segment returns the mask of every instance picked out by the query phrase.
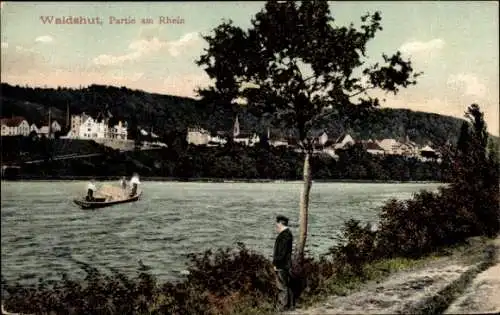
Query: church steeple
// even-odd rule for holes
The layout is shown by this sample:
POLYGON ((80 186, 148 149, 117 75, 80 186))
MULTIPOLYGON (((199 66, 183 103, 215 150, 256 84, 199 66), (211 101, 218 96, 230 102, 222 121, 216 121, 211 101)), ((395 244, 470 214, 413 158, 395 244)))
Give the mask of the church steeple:
POLYGON ((236 137, 240 134, 240 128, 238 116, 236 116, 236 117, 233 128, 233 136, 236 137))

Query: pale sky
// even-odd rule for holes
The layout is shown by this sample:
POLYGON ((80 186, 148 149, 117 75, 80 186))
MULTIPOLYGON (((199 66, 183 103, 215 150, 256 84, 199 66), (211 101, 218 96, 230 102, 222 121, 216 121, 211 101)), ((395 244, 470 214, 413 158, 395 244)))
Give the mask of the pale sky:
MULTIPOLYGON (((204 71, 193 63, 202 54, 205 43, 199 36, 209 32, 224 19, 231 19, 241 27, 249 27, 251 18, 263 7, 264 2, 236 2, 124 2, 120 3, 92 2, 71 3, 57 2, 2 2, 1 15, 1 81, 12 84, 54 87, 60 86, 73 87, 101 84, 119 86, 164 94, 194 97, 196 86, 208 86, 210 82, 204 71), (51 16, 55 18, 73 16, 90 18, 99 17, 103 25, 59 25, 41 22, 51 16), (110 17, 129 19, 135 18, 136 24, 110 24, 110 17), (160 17, 179 20, 181 24, 159 24, 160 17), (155 22, 151 25, 141 24, 141 18, 150 18, 155 22)), ((367 12, 381 11, 383 29, 368 46, 370 61, 381 61, 382 52, 391 54, 398 50, 411 57, 415 70, 424 72, 417 85, 404 90, 396 96, 388 95, 383 107, 404 108, 461 117, 469 104, 478 103, 484 112, 491 133, 499 136, 499 22, 497 1, 423 2, 412 1, 368 2, 330 2, 331 11, 338 25, 359 24, 360 17, 367 12)))

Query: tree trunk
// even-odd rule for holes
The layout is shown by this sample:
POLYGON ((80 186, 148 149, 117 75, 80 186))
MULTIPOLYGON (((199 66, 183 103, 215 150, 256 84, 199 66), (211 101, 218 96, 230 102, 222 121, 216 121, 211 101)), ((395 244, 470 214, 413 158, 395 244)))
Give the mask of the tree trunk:
POLYGON ((300 224, 299 231, 299 240, 297 246, 296 257, 300 266, 304 258, 304 254, 306 241, 307 237, 308 217, 308 211, 310 190, 312 185, 312 180, 310 164, 310 153, 306 151, 305 156, 303 170, 303 186, 300 201, 300 216, 299 220, 300 224))

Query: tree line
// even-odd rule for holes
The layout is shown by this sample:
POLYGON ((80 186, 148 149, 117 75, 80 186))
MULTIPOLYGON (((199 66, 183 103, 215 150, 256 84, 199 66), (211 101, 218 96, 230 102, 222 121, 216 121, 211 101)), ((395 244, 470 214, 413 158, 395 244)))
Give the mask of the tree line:
MULTIPOLYGON (((188 127, 200 126, 209 130, 231 132, 236 113, 238 115, 242 131, 254 131, 258 134, 265 133, 271 121, 256 115, 246 108, 240 107, 231 110, 215 105, 218 101, 208 99, 198 100, 167 95, 161 95, 110 86, 92 85, 88 87, 76 89, 68 88, 40 88, 13 86, 2 82, 1 87, 2 117, 22 116, 39 127, 48 123, 48 109, 51 108, 52 119, 58 121, 66 133, 66 110, 69 106, 70 115, 85 112, 95 117, 111 114, 110 124, 114 124, 121 120, 127 121, 129 125, 129 138, 134 139, 139 136, 137 128, 141 126, 147 130, 151 128, 163 141, 175 134, 183 133, 188 127)), ((319 119, 314 128, 318 131, 325 131, 334 138, 345 132, 358 139, 404 138, 407 134, 413 142, 424 144, 430 141, 439 147, 448 141, 456 143, 462 121, 456 118, 404 109, 376 108, 361 116, 351 112, 352 119, 348 119, 344 112, 336 112, 323 119, 319 119)), ((277 125, 271 125, 271 132, 275 137, 288 136, 293 130, 277 125)))
MULTIPOLYGON (((144 177, 161 177, 184 180, 217 179, 228 179, 251 180, 255 179, 284 180, 301 180, 303 154, 287 148, 265 146, 247 147, 235 143, 230 147, 208 147, 188 145, 147 151, 118 152, 90 141, 68 141, 44 139, 14 138, 9 137, 9 141, 4 142, 2 157, 3 161, 30 160, 45 160, 39 164, 24 164, 21 175, 28 177, 55 177, 88 176, 107 177, 126 176, 138 171, 144 177), (102 153, 101 156, 74 160, 52 161, 54 154, 59 155, 71 154, 75 152, 82 154, 102 153)), ((398 156, 375 156, 368 153, 359 144, 347 149, 336 151, 339 157, 335 159, 325 153, 313 156, 311 160, 312 173, 315 179, 322 180, 436 181, 442 181, 446 172, 445 165, 434 161, 423 162, 417 159, 398 156)))

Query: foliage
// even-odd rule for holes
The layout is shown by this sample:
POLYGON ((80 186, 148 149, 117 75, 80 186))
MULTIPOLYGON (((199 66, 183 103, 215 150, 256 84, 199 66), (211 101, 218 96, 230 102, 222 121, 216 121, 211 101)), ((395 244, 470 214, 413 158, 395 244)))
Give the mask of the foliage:
POLYGON ((357 276, 361 276, 363 273, 363 267, 374 255, 375 248, 374 244, 376 233, 368 223, 365 227, 360 225, 359 221, 353 220, 349 220, 344 223, 344 228, 341 232, 340 242, 331 248, 329 252, 333 257, 333 259, 341 269, 343 273, 351 273, 357 276))
MULTIPOLYGON (((231 179, 251 180, 256 179, 279 180, 300 180, 302 166, 300 154, 286 148, 257 146, 253 147, 245 147, 235 144, 230 148, 189 146, 179 141, 172 141, 170 147, 150 151, 128 152, 119 152, 100 145, 92 141, 78 140, 8 137, 2 137, 2 160, 6 161, 47 159, 53 155, 101 153, 103 155, 77 160, 49 161, 43 165, 27 164, 23 166, 21 175, 27 178, 41 176, 54 176, 58 177, 85 176, 113 177, 126 175, 136 171, 142 176, 161 177, 186 180, 193 179, 231 179)), ((373 156, 355 147, 339 152, 339 159, 336 160, 327 155, 313 156, 311 160, 313 176, 318 180, 348 180, 441 181, 446 170, 436 162, 422 162, 416 159, 393 156, 373 156)))
POLYGON ((243 243, 239 243, 237 251, 233 252, 229 249, 220 249, 214 254, 210 249, 201 255, 194 254, 189 256, 191 261, 192 267, 188 268, 189 274, 187 281, 192 285, 207 290, 218 297, 226 296, 238 291, 243 294, 256 294, 262 296, 273 296, 276 292, 276 288, 268 285, 274 281, 274 272, 272 266, 267 259, 262 256, 252 254, 243 243))
MULTIPOLYGON (((70 114, 80 114, 84 111, 89 114, 95 115, 103 109, 102 103, 93 103, 90 95, 96 93, 96 99, 107 99, 108 110, 112 115, 111 124, 120 119, 129 122, 130 138, 134 139, 134 118, 139 126, 152 127, 154 132, 160 136, 162 141, 168 144, 174 139, 185 140, 186 127, 199 125, 212 131, 231 130, 234 120, 234 113, 238 114, 242 130, 265 133, 270 121, 255 117, 247 108, 236 107, 227 109, 213 106, 219 102, 198 101, 188 98, 177 98, 172 96, 153 94, 108 86, 93 85, 87 88, 76 89, 66 88, 55 89, 12 86, 2 82, 1 89, 2 117, 22 116, 40 127, 47 123, 48 106, 51 106, 52 118, 60 122, 66 122, 66 103, 70 104, 70 114), (149 121, 148 111, 157 119, 149 121)), ((430 141, 439 147, 448 141, 456 142, 462 120, 455 118, 431 113, 417 112, 405 109, 380 108, 367 112, 363 117, 348 119, 339 113, 332 113, 324 119, 319 119, 315 129, 319 131, 326 131, 330 137, 335 138, 343 132, 348 132, 356 139, 366 139, 401 138, 407 135, 414 141, 420 144, 425 144, 430 141)), ((271 133, 276 137, 284 137, 292 132, 284 128, 271 127, 271 133)))
POLYGON ((487 151, 488 137, 482 112, 477 104, 472 104, 465 113, 468 120, 462 126, 456 150, 451 159, 451 167, 447 168, 451 182, 448 187, 442 187, 436 192, 423 191, 414 195, 412 199, 404 201, 391 200, 382 208, 379 225, 377 232, 372 232, 367 228, 360 227, 358 222, 347 222, 344 234, 347 238, 343 244, 332 249, 334 255, 345 258, 355 268, 365 261, 396 257, 420 257, 444 247, 463 242, 471 236, 482 236, 495 237, 500 230, 498 159, 497 151, 491 146, 487 151))
POLYGON ((9 283, 2 278, 3 299, 8 310, 17 312, 34 313, 52 312, 70 314, 232 314, 235 306, 242 303, 249 308, 272 302, 276 292, 273 271, 269 261, 262 256, 250 251, 240 244, 236 250, 222 249, 215 253, 208 251, 202 254, 190 255, 190 275, 183 282, 159 284, 150 273, 147 267, 140 263, 137 277, 131 278, 114 270, 109 274, 105 274, 85 263, 78 263, 88 276, 82 281, 71 280, 63 274, 61 281, 50 284, 41 281, 37 287, 30 287, 9 283))
POLYGON ((332 115, 338 110, 345 114, 356 104, 364 108, 378 105, 378 100, 361 96, 365 91, 375 88, 396 93, 402 88, 416 83, 415 79, 419 74, 414 74, 410 62, 402 59, 399 52, 391 56, 383 55, 384 65, 374 64, 366 67, 366 46, 381 28, 381 16, 379 12, 361 17, 362 25, 359 31, 352 24, 348 27, 335 26, 326 1, 304 1, 299 5, 295 2, 269 2, 251 21, 252 27, 246 30, 233 25, 232 21, 225 21, 213 30, 213 35, 203 36, 209 46, 197 62, 215 82, 215 86, 199 91, 201 96, 213 98, 214 94, 226 100, 223 105, 228 106, 238 98, 245 98, 250 112, 260 117, 271 116, 276 125, 294 130, 304 148, 311 150, 310 132, 325 115, 325 111, 332 115), (363 85, 361 74, 368 79, 369 85, 363 85))
MULTIPOLYGON (((63 275, 61 280, 49 283, 41 280, 37 286, 25 286, 7 281, 2 275, 2 300, 5 308, 11 312, 33 313, 80 314, 201 314, 209 315, 238 314, 274 314, 274 305, 277 289, 271 262, 261 255, 248 250, 240 243, 233 251, 230 248, 190 255, 189 269, 190 273, 183 281, 161 283, 151 274, 147 267, 140 263, 136 277, 126 275, 114 270, 105 273, 85 263, 78 263, 87 275, 84 280, 75 280, 63 275)), ((303 306, 326 294, 336 294, 343 295, 356 288, 366 280, 379 279, 394 271, 413 266, 419 261, 393 259, 366 263, 356 274, 345 268, 344 261, 338 261, 327 256, 323 256, 318 259, 307 257, 304 264, 307 276, 305 286, 293 285, 296 292, 301 291, 299 302, 303 306)))
POLYGON ((376 89, 397 94, 399 89, 414 85, 419 74, 414 72, 410 61, 405 61, 399 51, 391 56, 383 54, 383 66, 378 63, 367 66, 366 46, 382 28, 380 11, 362 16, 360 29, 356 29, 352 23, 349 27, 341 27, 333 24, 334 19, 330 12, 328 1, 303 1, 299 4, 294 1, 284 2, 267 1, 264 7, 251 21, 251 26, 247 31, 233 25, 231 21, 223 22, 213 30, 213 35, 203 36, 209 46, 196 64, 203 67, 208 76, 215 81, 214 86, 200 91, 200 96, 213 100, 215 94, 221 101, 222 106, 227 107, 243 103, 250 112, 262 119, 270 119, 272 124, 293 131, 299 146, 304 153, 303 179, 304 183, 300 201, 299 234, 296 257, 303 262, 307 232, 309 197, 312 181, 310 162, 315 136, 313 132, 318 126, 319 120, 337 112, 343 118, 350 118, 379 105, 378 99, 370 97, 366 91, 376 89))

